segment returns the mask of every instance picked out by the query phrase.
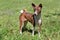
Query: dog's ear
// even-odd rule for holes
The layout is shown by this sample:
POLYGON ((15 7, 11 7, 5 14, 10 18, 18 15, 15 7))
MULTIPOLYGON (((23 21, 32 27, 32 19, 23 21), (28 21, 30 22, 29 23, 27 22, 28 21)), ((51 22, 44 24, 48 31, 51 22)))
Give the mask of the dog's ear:
POLYGON ((42 4, 38 4, 40 5, 38 6, 42 8, 42 4))
POLYGON ((36 4, 32 3, 32 7, 35 7, 35 5, 36 4))

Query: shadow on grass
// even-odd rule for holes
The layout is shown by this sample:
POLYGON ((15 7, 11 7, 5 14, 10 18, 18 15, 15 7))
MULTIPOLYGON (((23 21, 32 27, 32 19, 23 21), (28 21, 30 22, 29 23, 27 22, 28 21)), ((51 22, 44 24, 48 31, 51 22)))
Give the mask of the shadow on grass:
POLYGON ((60 13, 47 13, 49 14, 43 16, 47 17, 51 17, 51 15, 56 16, 54 15, 60 16, 60 13))
POLYGON ((56 16, 54 15, 60 16, 60 13, 53 13, 55 14, 51 14, 53 15, 56 16))
POLYGON ((52 17, 49 15, 43 15, 46 17, 52 17))
MULTIPOLYGON (((32 33, 32 32, 31 28, 29 31, 26 27, 23 27, 22 32, 27 31, 31 33, 32 33)), ((38 32, 36 30, 34 34, 36 35, 38 32)))
POLYGON ((2 34, 0 34, 0 40, 2 40, 2 34))

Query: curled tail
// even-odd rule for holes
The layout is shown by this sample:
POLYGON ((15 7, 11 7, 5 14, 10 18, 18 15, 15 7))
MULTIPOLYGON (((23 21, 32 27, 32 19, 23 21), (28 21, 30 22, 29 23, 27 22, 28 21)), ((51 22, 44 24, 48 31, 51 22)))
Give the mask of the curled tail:
POLYGON ((22 13, 26 12, 26 9, 24 9, 19 12, 22 13))
POLYGON ((23 13, 25 11, 21 10, 20 13, 23 13))

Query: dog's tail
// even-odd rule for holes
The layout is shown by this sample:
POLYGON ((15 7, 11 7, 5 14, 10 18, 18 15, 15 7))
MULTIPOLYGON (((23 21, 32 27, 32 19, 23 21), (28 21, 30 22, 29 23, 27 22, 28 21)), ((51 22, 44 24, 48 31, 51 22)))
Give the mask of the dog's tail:
POLYGON ((23 13, 28 11, 25 9, 21 10, 20 13, 23 13))

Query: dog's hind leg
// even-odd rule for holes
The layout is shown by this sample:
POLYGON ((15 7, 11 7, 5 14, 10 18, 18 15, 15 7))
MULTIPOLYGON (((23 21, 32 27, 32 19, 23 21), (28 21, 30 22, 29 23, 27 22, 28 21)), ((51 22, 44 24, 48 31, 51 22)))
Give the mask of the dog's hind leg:
POLYGON ((27 25, 27 21, 24 21, 24 25, 22 31, 26 31, 27 30, 26 25, 27 25))
POLYGON ((24 22, 22 21, 20 21, 20 34, 22 34, 22 29, 24 25, 24 22))

